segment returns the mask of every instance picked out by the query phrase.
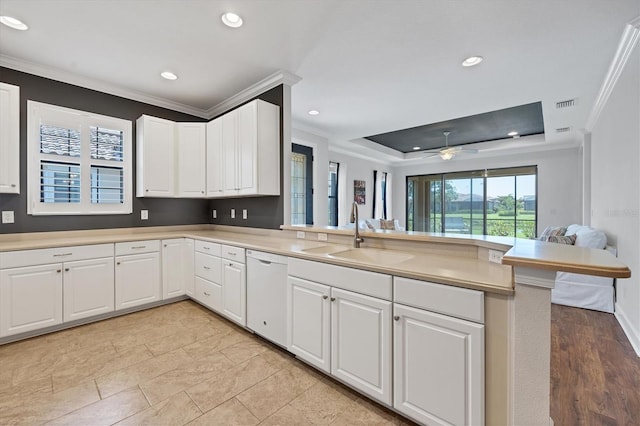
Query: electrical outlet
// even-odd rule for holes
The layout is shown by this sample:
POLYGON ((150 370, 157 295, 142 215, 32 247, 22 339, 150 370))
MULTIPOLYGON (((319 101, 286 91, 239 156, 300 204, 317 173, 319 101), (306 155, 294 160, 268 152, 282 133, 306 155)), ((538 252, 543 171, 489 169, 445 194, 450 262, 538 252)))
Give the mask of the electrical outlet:
POLYGON ((321 241, 328 241, 328 237, 326 233, 318 233, 317 236, 318 240, 321 241))
POLYGON ((243 209, 242 213, 242 217, 244 220, 248 219, 248 211, 247 209, 243 209))
POLYGON ((304 231, 297 231, 296 236, 299 239, 305 239, 306 234, 305 233, 304 231))
POLYGON ((217 210, 214 209, 212 212, 213 219, 217 219, 217 210))
POLYGON ((502 260, 503 254, 502 252, 494 250, 489 250, 489 261, 495 263, 501 264, 502 260))
POLYGON ((2 211, 2 223, 5 224, 11 224, 15 222, 14 211, 2 211))
POLYGON ((231 219, 235 219, 235 209, 231 209, 230 212, 231 219))
POLYGON ((141 220, 148 220, 148 210, 142 210, 140 211, 141 215, 141 220))

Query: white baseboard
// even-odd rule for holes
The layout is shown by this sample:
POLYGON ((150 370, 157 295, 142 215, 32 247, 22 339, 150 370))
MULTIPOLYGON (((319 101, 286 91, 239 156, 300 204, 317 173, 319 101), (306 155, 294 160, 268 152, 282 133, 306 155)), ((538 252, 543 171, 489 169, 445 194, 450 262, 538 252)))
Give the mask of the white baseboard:
POLYGON ((640 357, 640 333, 633 325, 629 320, 625 313, 620 304, 616 303, 614 315, 618 321, 630 342, 637 355, 640 357))

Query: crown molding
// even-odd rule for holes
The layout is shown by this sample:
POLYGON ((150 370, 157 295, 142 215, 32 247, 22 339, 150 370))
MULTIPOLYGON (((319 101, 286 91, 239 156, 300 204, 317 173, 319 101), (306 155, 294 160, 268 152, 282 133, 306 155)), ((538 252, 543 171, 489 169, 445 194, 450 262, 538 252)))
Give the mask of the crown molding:
POLYGON ((211 119, 216 117, 249 100, 264 92, 282 84, 292 86, 301 80, 301 77, 287 71, 281 70, 273 74, 247 88, 233 96, 206 110, 206 118, 211 119))
POLYGON ((606 76, 603 82, 585 126, 585 129, 591 133, 616 84, 635 48, 638 44, 640 39, 640 15, 626 25, 617 48, 616 53, 612 61, 606 76))
POLYGON ((55 67, 45 66, 9 56, 0 54, 0 66, 58 81, 117 96, 157 106, 203 118, 207 118, 205 110, 180 103, 157 97, 109 83, 75 74, 69 72, 55 67))

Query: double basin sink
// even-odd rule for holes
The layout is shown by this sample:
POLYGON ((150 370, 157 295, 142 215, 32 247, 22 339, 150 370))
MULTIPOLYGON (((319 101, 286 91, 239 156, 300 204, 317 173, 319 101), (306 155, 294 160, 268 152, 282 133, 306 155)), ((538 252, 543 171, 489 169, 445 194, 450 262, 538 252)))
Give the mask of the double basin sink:
POLYGON ((393 251, 393 250, 369 248, 351 248, 345 249, 344 247, 328 245, 300 250, 305 253, 320 255, 325 255, 331 258, 342 259, 361 262, 380 264, 397 264, 411 259, 415 256, 409 253, 393 251))

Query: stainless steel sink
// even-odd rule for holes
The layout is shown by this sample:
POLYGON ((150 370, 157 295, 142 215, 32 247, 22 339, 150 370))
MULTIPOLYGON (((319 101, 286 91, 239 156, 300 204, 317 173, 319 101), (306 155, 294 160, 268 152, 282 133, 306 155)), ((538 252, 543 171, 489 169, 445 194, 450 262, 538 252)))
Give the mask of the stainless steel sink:
POLYGON ((330 253, 332 252, 326 253, 331 257, 346 259, 355 261, 359 261, 380 264, 397 264, 415 257, 411 253, 398 252, 384 249, 362 248, 354 248, 341 251, 330 253))

